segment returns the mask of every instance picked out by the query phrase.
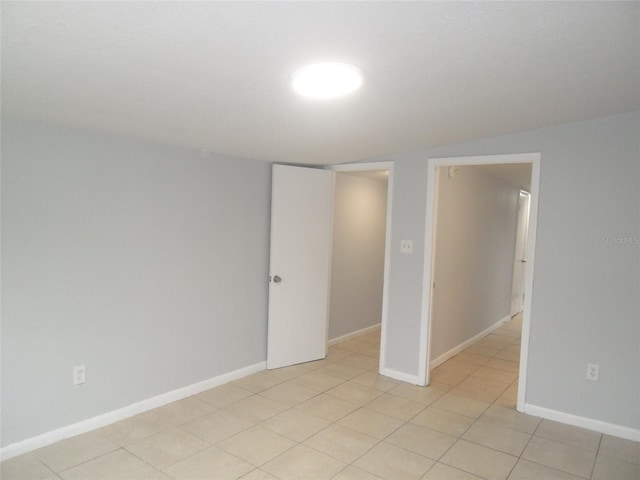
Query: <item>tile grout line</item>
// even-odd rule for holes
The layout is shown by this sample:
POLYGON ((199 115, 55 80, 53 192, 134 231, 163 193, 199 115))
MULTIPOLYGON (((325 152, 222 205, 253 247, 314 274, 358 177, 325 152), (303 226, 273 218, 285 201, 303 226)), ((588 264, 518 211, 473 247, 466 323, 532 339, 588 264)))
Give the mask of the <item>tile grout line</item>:
POLYGON ((592 479, 593 475, 594 475, 595 469, 599 454, 600 454, 600 450, 604 436, 605 435, 601 434, 599 439, 593 464, 589 478, 590 479, 592 479))
MULTIPOLYGON (((303 446, 312 450, 320 454, 328 456, 340 462, 346 464, 341 470, 331 477, 332 478, 338 475, 343 471, 351 466, 355 468, 360 468, 353 465, 356 461, 365 455, 374 448, 378 445, 383 442, 385 438, 386 438, 394 432, 390 433, 382 439, 379 440, 375 443, 368 449, 355 459, 348 463, 329 454, 321 451, 317 449, 312 446, 304 444, 306 441, 331 427, 331 426, 338 425, 359 434, 370 436, 361 432, 354 430, 347 426, 340 425, 338 422, 343 419, 355 412, 364 408, 365 408, 366 404, 362 404, 364 405, 359 405, 357 409, 342 416, 333 421, 331 421, 328 425, 314 433, 308 437, 301 441, 294 440, 297 444, 293 446, 282 452, 278 455, 264 463, 263 465, 277 459, 278 458, 283 455, 287 452, 298 446, 303 446)), ((353 405, 357 405, 349 401, 334 396, 327 393, 328 391, 341 385, 343 385, 353 380, 354 377, 350 379, 343 379, 339 377, 335 377, 344 380, 334 386, 324 390, 320 392, 312 398, 315 398, 321 395, 325 394, 339 400, 345 401, 353 405)), ((389 392, 387 391, 381 391, 378 396, 371 400, 372 401, 389 392)), ((295 409, 305 402, 302 402, 301 404, 293 406, 284 411, 295 409)), ((357 352, 354 352, 350 355, 341 359, 342 360, 349 358, 357 354, 357 352)), ((311 414, 310 415, 323 420, 328 420, 324 418, 311 414)), ((395 431, 403 426, 409 422, 406 422, 401 425, 397 427, 395 431)), ((370 371, 377 371, 373 368, 366 371, 367 374, 370 371)), ((262 470, 260 465, 253 470, 258 469, 262 470)), ((332 363, 336 363, 340 361, 339 360, 332 363)), ((365 388, 371 388, 370 386, 365 388)))
MULTIPOLYGON (((311 446, 305 444, 303 443, 319 433, 325 430, 334 425, 338 424, 337 422, 354 412, 363 407, 361 406, 355 410, 344 415, 338 418, 334 421, 331 421, 328 425, 314 433, 308 437, 301 441, 296 440, 292 439, 272 430, 265 426, 262 427, 274 433, 290 440, 294 442, 294 445, 284 450, 274 457, 268 460, 262 464, 258 466, 251 464, 255 467, 252 471, 259 470, 264 471, 261 467, 266 464, 270 462, 275 460, 291 450, 299 446, 303 446, 307 448, 311 449, 323 455, 326 455, 342 463, 345 463, 345 467, 339 471, 336 475, 340 473, 343 470, 352 465, 353 462, 347 463, 328 454, 320 451, 311 446)), ((321 395, 328 395, 339 400, 347 401, 333 396, 327 393, 327 391, 349 382, 353 379, 344 379, 340 377, 334 377, 334 378, 342 380, 341 382, 329 388, 319 392, 314 396, 299 404, 291 406, 275 415, 241 431, 224 440, 232 438, 250 429, 261 425, 268 420, 287 411, 294 410, 301 405, 306 402, 321 395)), ((216 445, 211 445, 230 454, 242 461, 252 464, 246 460, 236 456, 236 455, 221 448, 216 445)), ((329 365, 334 364, 340 361, 353 356, 357 354, 357 352, 350 352, 351 354, 336 361, 329 364, 329 365)), ((304 375, 304 373, 273 386, 280 385, 287 382, 304 375)), ((307 413, 309 415, 323 420, 328 421, 327 419, 322 417, 307 413)), ((254 393, 254 395, 259 395, 270 388, 268 388, 258 392, 254 393)), ((325 367, 321 367, 317 369, 310 369, 309 373, 316 371, 325 367)), ((356 404, 346 401, 355 406, 356 404)), ((270 397, 263 396, 263 398, 268 398, 270 397)), ((327 373, 326 375, 333 376, 327 373)), ((237 403, 236 401, 231 403, 237 403)), ((269 475, 276 476, 271 474, 269 475)))

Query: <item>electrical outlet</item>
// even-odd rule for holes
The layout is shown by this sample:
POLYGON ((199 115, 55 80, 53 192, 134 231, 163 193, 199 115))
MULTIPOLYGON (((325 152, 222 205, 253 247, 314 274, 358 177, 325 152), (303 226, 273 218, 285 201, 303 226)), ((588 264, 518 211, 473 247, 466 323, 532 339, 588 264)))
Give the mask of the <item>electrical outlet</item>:
POLYGON ((599 375, 599 365, 597 364, 587 364, 587 366, 586 379, 589 380, 594 381, 598 381, 599 375))
POLYGON ((73 369, 73 384, 76 385, 80 385, 85 383, 86 381, 86 366, 84 365, 78 365, 80 366, 75 366, 73 369))
POLYGON ((401 244, 400 249, 401 253, 412 253, 413 251, 413 241, 411 240, 401 240, 401 244))

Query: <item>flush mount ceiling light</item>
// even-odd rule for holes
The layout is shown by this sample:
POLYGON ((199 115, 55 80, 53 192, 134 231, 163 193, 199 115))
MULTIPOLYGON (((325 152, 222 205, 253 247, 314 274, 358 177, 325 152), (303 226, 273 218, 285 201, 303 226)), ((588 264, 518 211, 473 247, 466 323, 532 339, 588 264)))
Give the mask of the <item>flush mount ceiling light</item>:
POLYGON ((359 88, 363 82, 363 77, 362 70, 356 66, 351 64, 330 62, 309 65, 301 68, 294 73, 292 83, 293 89, 299 94, 306 97, 320 99, 328 99, 343 96, 353 92, 359 88))

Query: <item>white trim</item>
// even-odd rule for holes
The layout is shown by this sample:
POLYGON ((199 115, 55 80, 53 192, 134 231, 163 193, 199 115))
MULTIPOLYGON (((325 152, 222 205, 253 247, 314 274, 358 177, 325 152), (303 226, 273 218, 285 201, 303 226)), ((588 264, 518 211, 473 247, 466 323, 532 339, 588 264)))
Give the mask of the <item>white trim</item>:
POLYGON ((524 287, 525 299, 523 310, 523 319, 521 335, 521 346, 517 402, 516 410, 523 412, 525 408, 527 371, 528 369, 530 326, 531 317, 533 285, 535 264, 535 244, 536 238, 538 209, 541 154, 532 159, 531 187, 529 207, 530 209, 529 217, 527 247, 528 251, 526 256, 527 260, 527 265, 525 271, 525 285, 524 287))
POLYGON ((401 381, 415 385, 420 385, 420 382, 418 376, 409 374, 392 369, 386 368, 380 368, 380 374, 391 378, 397 380, 401 381))
POLYGON ((449 166, 526 163, 530 163, 532 167, 531 183, 530 216, 529 222, 527 266, 525 276, 525 304, 523 315, 517 406, 518 411, 524 411, 526 392, 526 384, 531 305, 532 299, 535 258, 535 244, 537 220, 541 153, 524 153, 522 154, 506 154, 460 157, 428 158, 427 181, 427 198, 423 279, 423 293, 421 317, 418 375, 421 385, 427 385, 429 380, 429 358, 431 335, 431 297, 432 293, 434 254, 435 219, 437 203, 437 191, 436 193, 438 166, 449 166))
POLYGON ((88 432, 113 423, 188 397, 241 378, 265 370, 267 362, 260 362, 255 364, 202 381, 194 384, 161 394, 116 410, 99 415, 25 440, 8 445, 0 450, 0 459, 4 461, 11 458, 77 435, 88 432))
POLYGON ((559 422, 566 424, 583 428, 633 441, 640 442, 640 429, 636 429, 607 422, 574 415, 551 409, 530 404, 524 404, 524 413, 559 422))
POLYGON ((419 354, 418 377, 422 386, 428 385, 430 381, 430 371, 429 367, 432 325, 431 321, 432 307, 431 299, 433 291, 433 282, 435 265, 436 245, 435 239, 439 194, 439 171, 437 167, 433 167, 429 163, 427 178, 427 196, 425 242, 425 250, 423 258, 423 290, 421 310, 421 322, 419 342, 419 354), (426 329, 424 324, 426 319, 426 329))
POLYGON ((335 344, 349 339, 369 332, 380 328, 381 323, 373 325, 341 336, 329 340, 327 345, 331 346, 335 344))
POLYGON ((359 171, 388 170, 389 174, 387 184, 387 208, 386 221, 385 244, 384 271, 382 302, 381 335, 379 366, 379 373, 385 376, 386 366, 386 346, 388 315, 390 275, 391 242, 392 222, 392 209, 394 174, 394 162, 390 161, 384 162, 373 162, 331 165, 326 168, 338 172, 343 171, 359 171))
POLYGON ((335 208, 336 176, 335 172, 331 172, 331 197, 330 199, 331 207, 329 234, 328 270, 326 282, 327 296, 326 302, 325 331, 324 354, 325 358, 328 356, 330 320, 331 298, 331 289, 333 265, 332 266, 333 252, 333 243, 335 223, 335 208))
POLYGON ((367 171, 384 170, 388 170, 391 172, 393 168, 394 162, 390 161, 382 161, 378 162, 354 163, 342 164, 338 164, 330 165, 326 166, 327 169, 339 172, 340 171, 367 171))
POLYGON ((435 368, 454 356, 461 352, 479 340, 488 335, 500 327, 512 318, 510 314, 471 338, 458 345, 429 362, 429 369, 435 368))

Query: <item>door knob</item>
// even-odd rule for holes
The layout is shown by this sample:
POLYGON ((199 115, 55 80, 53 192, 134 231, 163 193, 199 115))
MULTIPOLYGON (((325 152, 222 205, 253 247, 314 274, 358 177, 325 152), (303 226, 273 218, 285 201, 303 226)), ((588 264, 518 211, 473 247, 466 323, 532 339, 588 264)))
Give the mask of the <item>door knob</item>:
POLYGON ((521 259, 521 263, 526 263, 527 260, 525 259, 521 259))
POLYGON ((283 279, 279 276, 277 275, 276 274, 273 278, 274 283, 280 283, 282 280, 283 279))

